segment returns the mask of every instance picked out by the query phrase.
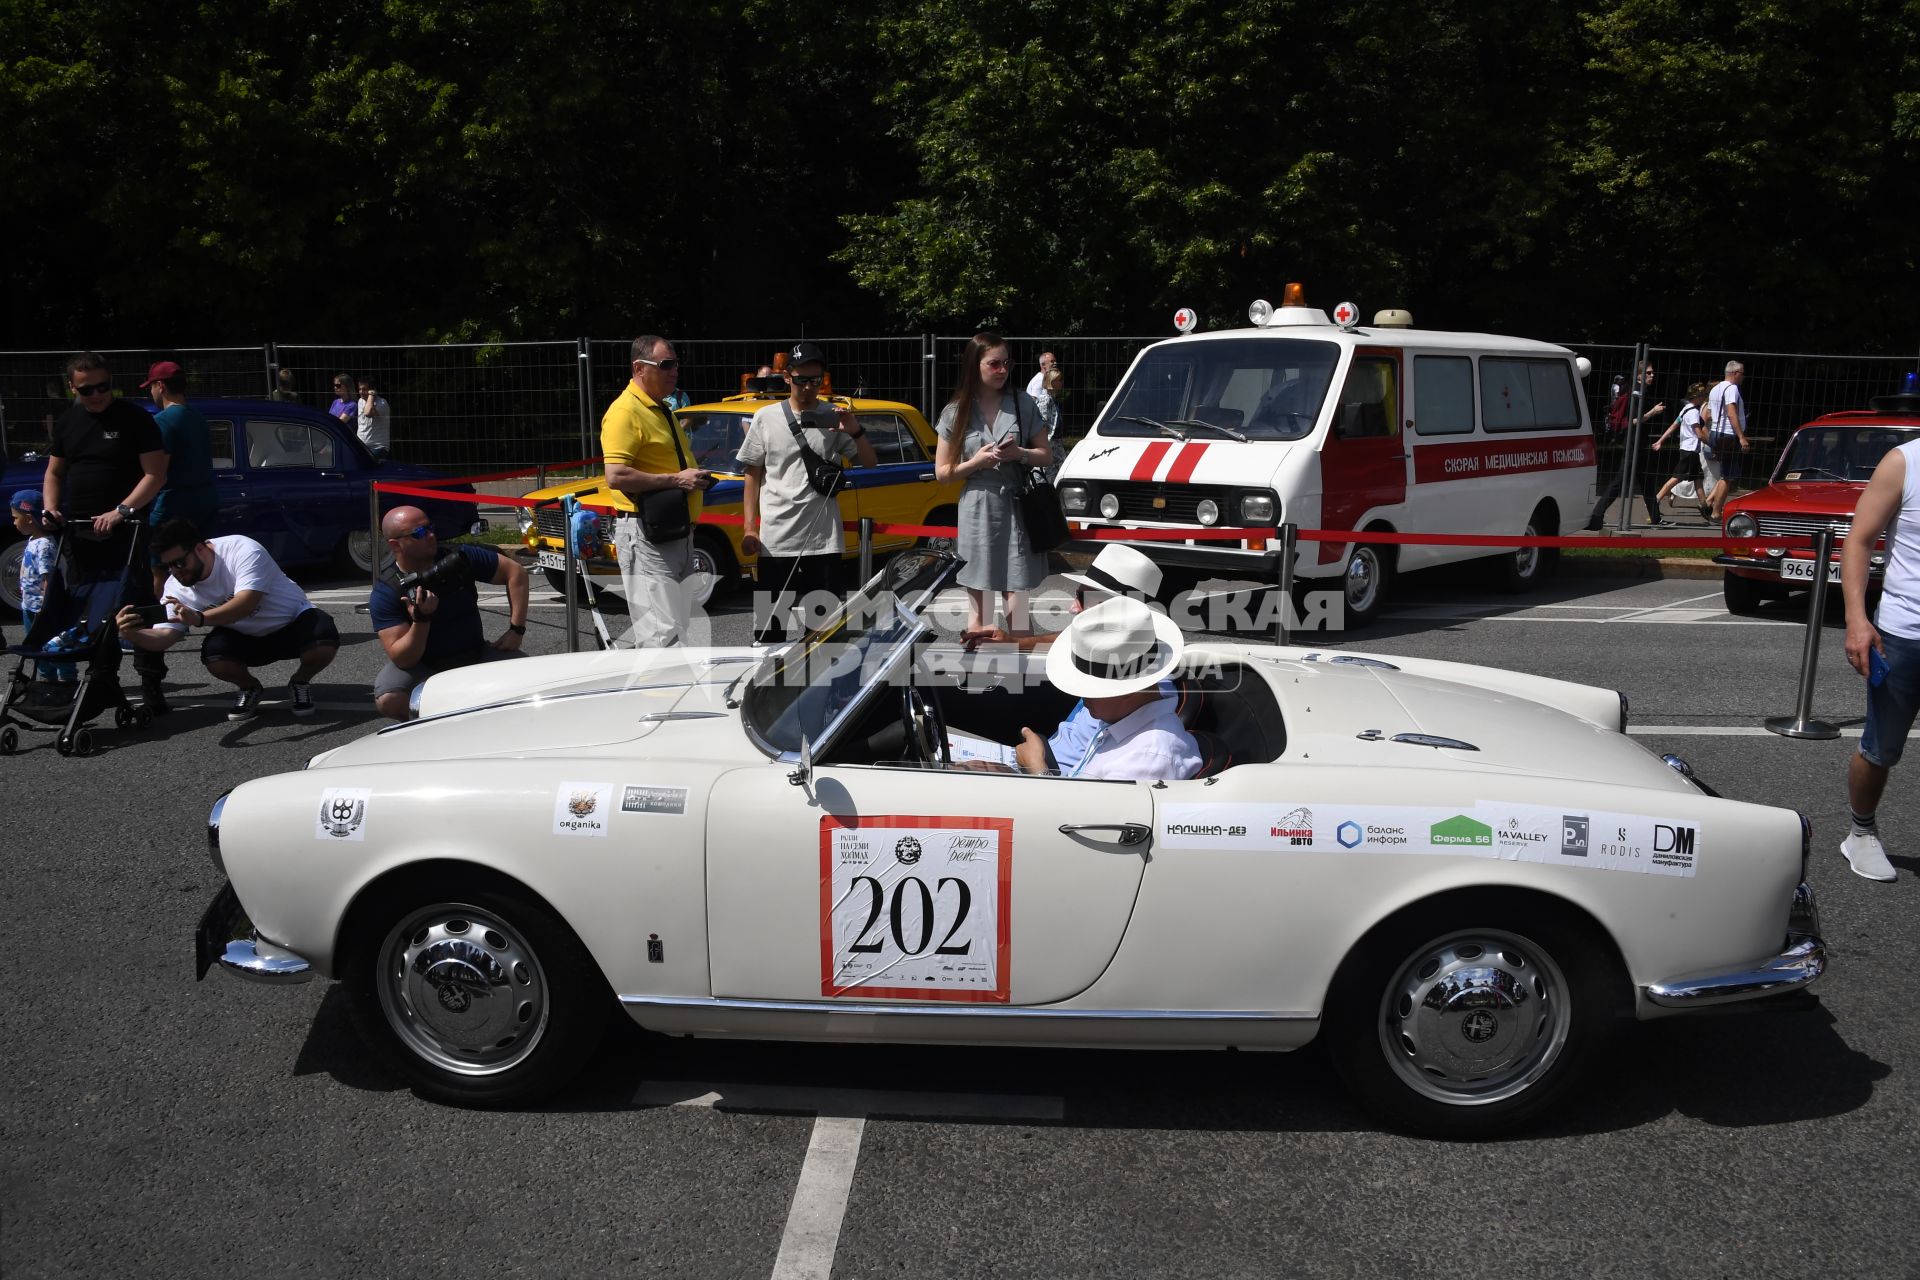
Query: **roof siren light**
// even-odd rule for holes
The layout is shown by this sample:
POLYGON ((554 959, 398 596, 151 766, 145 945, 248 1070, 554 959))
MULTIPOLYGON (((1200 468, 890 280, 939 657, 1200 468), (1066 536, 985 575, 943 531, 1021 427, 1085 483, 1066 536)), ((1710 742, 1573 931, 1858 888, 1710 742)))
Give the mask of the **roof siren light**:
POLYGON ((1332 313, 1332 318, 1336 325, 1346 330, 1352 330, 1358 321, 1359 315, 1356 305, 1349 301, 1344 301, 1335 307, 1332 313))
POLYGON ((1411 328, 1414 322, 1410 312, 1403 309, 1386 309, 1375 313, 1372 327, 1381 328, 1411 328))
POLYGON ((1296 282, 1290 282, 1285 286, 1281 306, 1286 308, 1299 307, 1304 307, 1308 305, 1306 298, 1303 284, 1296 282))
POLYGON ((1271 304, 1264 299, 1257 299, 1249 305, 1247 314, 1249 321, 1254 327, 1266 327, 1271 317, 1274 309, 1271 304))
POLYGON ((1176 311, 1173 318, 1173 323, 1176 331, 1182 334, 1190 333, 1197 327, 1198 319, 1197 315, 1192 309, 1183 307, 1176 311))
POLYGON ((1591 360, 1584 356, 1577 356, 1574 364, 1578 376, 1582 381, 1591 374, 1592 368, 1591 360))

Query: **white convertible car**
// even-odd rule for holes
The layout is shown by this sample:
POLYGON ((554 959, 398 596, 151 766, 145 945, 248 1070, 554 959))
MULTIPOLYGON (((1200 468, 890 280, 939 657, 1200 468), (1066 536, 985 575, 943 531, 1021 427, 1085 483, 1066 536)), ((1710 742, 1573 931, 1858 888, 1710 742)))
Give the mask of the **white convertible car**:
POLYGON ((955 769, 946 728, 1011 743, 1024 723, 1045 731, 1068 707, 1014 655, 963 655, 935 644, 921 612, 953 574, 952 558, 927 552, 897 561, 826 626, 785 651, 683 650, 555 656, 444 673, 424 685, 422 716, 315 757, 304 771, 248 781, 216 802, 208 823, 213 856, 228 878, 198 930, 198 964, 273 983, 327 975, 347 983, 367 1038, 425 1095, 476 1106, 524 1099, 565 1083, 596 1045, 613 1004, 660 1033, 774 1039, 1287 1050, 1321 1037, 1354 1094, 1392 1124, 1433 1135, 1483 1136, 1529 1121, 1553 1105, 1617 1023, 1790 991, 1817 980, 1826 961, 1804 875, 1810 828, 1794 811, 1719 798, 1676 757, 1657 758, 1624 734, 1625 700, 1615 692, 1465 664, 1208 642, 1189 645, 1180 708, 1210 757, 1202 777, 1120 783, 955 769))

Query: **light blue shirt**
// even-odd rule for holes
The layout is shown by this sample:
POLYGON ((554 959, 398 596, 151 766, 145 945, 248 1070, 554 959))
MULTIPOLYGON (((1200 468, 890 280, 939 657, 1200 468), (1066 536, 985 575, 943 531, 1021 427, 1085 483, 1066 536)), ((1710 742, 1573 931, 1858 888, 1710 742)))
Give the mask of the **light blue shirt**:
MULTIPOLYGON (((1064 774, 1070 771, 1070 762, 1078 762, 1084 758, 1095 736, 1104 725, 1087 708, 1085 700, 1077 702, 1049 739, 1048 744, 1054 759, 1064 774)), ((1177 691, 1171 681, 1162 681, 1157 687, 1163 699, 1177 699, 1177 691)))

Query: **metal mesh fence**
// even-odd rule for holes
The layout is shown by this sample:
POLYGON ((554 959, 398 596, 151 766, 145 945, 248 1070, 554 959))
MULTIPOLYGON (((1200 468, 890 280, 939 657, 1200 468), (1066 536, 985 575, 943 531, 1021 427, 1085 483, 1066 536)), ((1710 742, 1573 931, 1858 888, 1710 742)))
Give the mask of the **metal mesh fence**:
POLYGON ((295 386, 303 402, 325 410, 333 400, 331 381, 335 372, 372 380, 391 406, 390 445, 394 458, 460 472, 475 472, 571 459, 582 454, 578 341, 398 346, 335 346, 284 344, 275 347, 280 366, 295 369, 295 386))
MULTIPOLYGON (((278 367, 291 367, 300 401, 325 410, 334 372, 372 376, 392 405, 394 456, 460 473, 558 461, 597 452, 598 420, 630 375, 630 339, 576 340, 396 346, 280 344, 251 347, 117 349, 104 352, 121 395, 139 396, 138 384, 151 361, 173 358, 187 369, 195 395, 247 398, 268 396, 278 367)), ((1769 464, 1794 428, 1825 411, 1864 407, 1873 395, 1897 389, 1901 374, 1916 366, 1913 357, 1763 353, 1657 348, 1648 353, 1657 373, 1648 406, 1664 402, 1666 411, 1647 425, 1656 435, 1679 409, 1688 383, 1718 381, 1728 358, 1742 359, 1756 453, 1769 464)), ((819 338, 830 356, 835 392, 913 403, 933 420, 953 389, 965 336, 819 338)), ((1166 335, 1073 337, 1011 336, 1017 385, 1026 386, 1044 349, 1054 351, 1067 382, 1061 417, 1069 440, 1084 435, 1140 349, 1166 335)), ((0 431, 10 460, 45 446, 47 421, 70 404, 61 377, 66 351, 0 352, 0 431)), ((697 404, 739 392, 742 379, 792 345, 791 338, 674 338, 683 369, 680 384, 697 404)), ((1582 389, 1602 441, 1602 475, 1619 465, 1622 444, 1602 428, 1617 383, 1624 385, 1633 365, 1633 344, 1566 344, 1593 364, 1582 389)))
MULTIPOLYGON (((107 360, 116 395, 143 399, 147 394, 138 388, 152 363, 172 359, 185 369, 192 394, 228 398, 265 398, 273 384, 268 346, 249 347, 155 348, 106 349, 97 352, 107 360)), ((72 349, 57 350, 0 352, 0 449, 8 462, 45 449, 52 420, 71 405, 63 368, 72 349)))

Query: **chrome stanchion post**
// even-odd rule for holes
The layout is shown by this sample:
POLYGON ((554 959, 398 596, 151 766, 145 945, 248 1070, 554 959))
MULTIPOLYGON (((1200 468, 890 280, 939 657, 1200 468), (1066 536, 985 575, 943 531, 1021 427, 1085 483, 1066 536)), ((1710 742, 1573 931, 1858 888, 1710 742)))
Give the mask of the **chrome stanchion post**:
POLYGON ((567 653, 578 652, 579 626, 579 599, 580 595, 579 570, 571 523, 564 518, 563 506, 562 539, 564 566, 565 608, 565 625, 567 636, 567 653))
MULTIPOLYGON (((370 592, 379 586, 382 539, 381 534, 381 516, 377 481, 370 479, 368 483, 369 507, 369 536, 370 592)), ((355 612, 370 612, 370 599, 367 604, 356 606, 355 612)))
POLYGON ((1820 530, 1815 540, 1815 562, 1807 626, 1794 716, 1767 718, 1764 726, 1773 733, 1797 739, 1830 740, 1839 737, 1837 726, 1810 718, 1811 704, 1821 632, 1824 620, 1827 580, 1834 538, 1834 530, 1830 525, 1820 530))
POLYGON ((873 570, 872 541, 873 537, 874 519, 869 516, 861 516, 859 523, 859 541, 858 574, 859 580, 863 586, 871 579, 873 570))
POLYGON ((1277 590, 1279 595, 1275 621, 1275 645, 1285 646, 1290 644, 1290 632, 1287 619, 1293 607, 1295 560, 1297 545, 1297 526, 1290 522, 1282 525, 1280 531, 1281 548, 1277 590))

